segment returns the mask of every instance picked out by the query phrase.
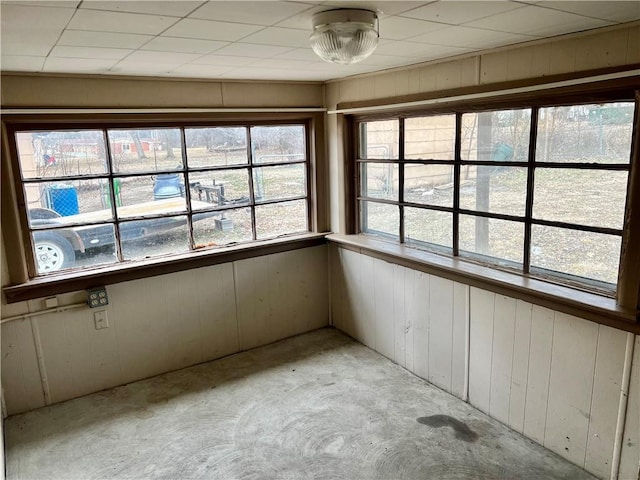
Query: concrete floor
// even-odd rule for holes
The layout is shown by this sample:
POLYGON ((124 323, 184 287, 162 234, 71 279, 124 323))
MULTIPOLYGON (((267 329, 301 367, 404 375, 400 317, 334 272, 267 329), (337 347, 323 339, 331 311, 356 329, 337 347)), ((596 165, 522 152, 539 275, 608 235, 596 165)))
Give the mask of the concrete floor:
POLYGON ((134 479, 153 478, 180 479, 307 479, 585 479, 594 477, 446 393, 434 387, 367 348, 332 329, 324 329, 258 349, 12 417, 6 421, 7 479, 134 479))

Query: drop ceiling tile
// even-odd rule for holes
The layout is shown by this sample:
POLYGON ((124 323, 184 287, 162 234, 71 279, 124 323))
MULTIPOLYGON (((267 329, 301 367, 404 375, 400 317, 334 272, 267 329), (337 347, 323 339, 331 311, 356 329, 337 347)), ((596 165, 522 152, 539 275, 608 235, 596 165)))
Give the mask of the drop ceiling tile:
POLYGON ((412 9, 413 9, 432 2, 416 1, 358 1, 346 0, 348 1, 331 0, 322 5, 333 8, 352 8, 373 10, 377 10, 381 17, 392 15, 397 15, 412 9))
POLYGON ((306 71, 300 71, 294 72, 285 70, 262 68, 241 67, 232 70, 222 75, 224 78, 235 79, 275 80, 291 81, 302 80, 318 80, 318 72, 306 71))
POLYGON ((215 52, 218 55, 225 55, 250 57, 259 58, 266 58, 281 54, 289 50, 289 47, 243 43, 233 43, 215 52))
POLYGON ((2 3, 3 9, 5 5, 25 5, 35 7, 33 6, 49 7, 76 8, 80 2, 80 0, 45 0, 41 1, 33 0, 13 1, 7 0, 3 0, 2 3))
POLYGON ((454 25, 458 25, 500 13, 524 7, 525 5, 517 3, 505 1, 438 1, 403 13, 402 16, 443 23, 454 25))
MULTIPOLYGON (((386 55, 378 54, 374 53, 374 54, 358 63, 357 65, 372 66, 382 66, 386 67, 403 65, 407 63, 407 57, 399 57, 395 55, 386 55)), ((410 63, 416 63, 415 61, 410 63)))
POLYGON ((86 47, 68 46, 55 46, 52 50, 48 57, 62 57, 73 58, 96 59, 109 59, 120 60, 133 52, 133 50, 112 48, 86 47))
POLYGON ((518 43, 535 39, 536 37, 518 34, 472 28, 464 26, 452 26, 445 29, 437 31, 432 33, 410 38, 411 42, 418 42, 431 44, 465 48, 472 48, 476 49, 489 48, 505 45, 518 43))
POLYGON ((189 76, 201 78, 207 78, 216 77, 231 70, 233 67, 225 66, 201 65, 187 64, 189 65, 183 65, 174 69, 169 73, 173 76, 189 76))
POLYGON ((190 62, 190 64, 220 66, 246 66, 258 61, 258 58, 244 57, 214 54, 212 55, 208 55, 202 56, 190 62))
POLYGON ((46 56, 54 45, 59 34, 56 32, 40 32, 32 37, 28 38, 24 38, 2 30, 1 41, 2 55, 37 56, 46 56))
POLYGON ((608 21, 590 18, 537 6, 530 5, 525 7, 464 24, 465 26, 530 35, 543 36, 550 36, 610 25, 608 21))
POLYGON ((124 73, 134 75, 165 75, 182 65, 180 63, 160 62, 144 62, 131 61, 128 59, 124 59, 109 69, 111 72, 120 73, 124 73))
POLYGON ((282 21, 275 24, 274 26, 288 28, 292 28, 309 31, 310 35, 312 28, 312 16, 316 13, 328 10, 334 7, 320 6, 316 6, 306 5, 307 9, 282 21))
POLYGON ((150 35, 145 35, 105 32, 88 31, 78 30, 67 30, 63 32, 56 45, 71 46, 102 47, 107 47, 133 49, 139 48, 154 37, 150 35))
POLYGON ((243 42, 290 47, 305 47, 308 43, 310 32, 303 30, 274 27, 270 27, 251 35, 243 39, 243 42))
POLYGON ((78 9, 67 27, 76 30, 106 31, 108 32, 131 33, 155 35, 159 34, 178 20, 174 17, 169 17, 131 13, 125 13, 91 10, 86 10, 78 9))
POLYGON ((399 40, 403 40, 410 37, 439 30, 448 27, 444 24, 396 16, 380 19, 380 37, 386 39, 399 40))
POLYGON ((184 17, 203 4, 203 0, 197 1, 188 1, 184 0, 176 1, 159 0, 149 1, 137 1, 133 0, 119 1, 84 0, 80 6, 81 9, 102 10, 116 12, 122 12, 137 13, 166 16, 179 17, 184 17))
POLYGON ((189 18, 212 20, 230 22, 253 24, 265 26, 269 26, 308 9, 309 5, 298 3, 279 1, 211 1, 206 3, 189 15, 189 18))
POLYGON ((193 19, 183 19, 164 32, 163 36, 225 41, 236 41, 263 28, 259 26, 242 24, 193 19))
POLYGON ((297 60, 315 61, 319 61, 320 59, 310 47, 302 48, 290 49, 285 52, 275 56, 274 58, 279 58, 297 60))
POLYGON ((229 44, 228 42, 178 38, 160 36, 155 38, 143 46, 140 50, 148 50, 170 52, 178 52, 198 54, 209 54, 229 44))
POLYGON ((294 60, 279 58, 268 58, 259 60, 251 64, 252 69, 257 67, 262 68, 283 69, 292 70, 296 69, 305 68, 310 62, 302 60, 294 60))
POLYGON ((129 55, 124 61, 127 63, 155 63, 181 65, 193 61, 201 56, 198 54, 181 53, 169 52, 145 51, 139 50, 129 55))
POLYGON ((0 70, 5 71, 40 71, 44 64, 46 57, 11 55, 3 55, 0 61, 0 70))
POLYGON ((2 4, 1 11, 1 25, 3 35, 5 31, 14 32, 36 34, 42 30, 61 31, 67 24, 73 15, 75 10, 71 8, 50 8, 19 5, 6 5, 2 4))
POLYGON ((104 72, 110 69, 118 60, 106 59, 85 59, 48 57, 42 70, 46 72, 59 72, 82 73, 87 73, 104 72))
POLYGON ((445 56, 452 56, 466 53, 476 50, 468 47, 461 47, 434 45, 403 41, 388 41, 379 45, 375 52, 384 55, 394 55, 402 57, 409 57, 423 59, 441 58, 445 56))
POLYGON ((547 1, 539 4, 539 6, 601 19, 617 22, 626 22, 640 19, 640 2, 636 1, 616 1, 610 0, 608 1, 547 1))
POLYGON ((76 10, 70 8, 40 7, 17 5, 2 5, 0 30, 2 47, 2 54, 33 56, 46 56, 57 40, 64 28, 76 10))

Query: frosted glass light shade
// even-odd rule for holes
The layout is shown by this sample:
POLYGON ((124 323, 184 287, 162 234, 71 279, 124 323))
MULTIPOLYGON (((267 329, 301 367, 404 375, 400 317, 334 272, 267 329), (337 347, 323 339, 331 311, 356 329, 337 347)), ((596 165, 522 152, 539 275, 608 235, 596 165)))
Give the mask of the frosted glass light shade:
POLYGON ((374 12, 354 9, 341 9, 317 13, 313 18, 314 30, 310 37, 311 47, 318 56, 325 61, 344 65, 358 62, 370 56, 377 46, 379 36, 376 27, 377 16, 374 12))

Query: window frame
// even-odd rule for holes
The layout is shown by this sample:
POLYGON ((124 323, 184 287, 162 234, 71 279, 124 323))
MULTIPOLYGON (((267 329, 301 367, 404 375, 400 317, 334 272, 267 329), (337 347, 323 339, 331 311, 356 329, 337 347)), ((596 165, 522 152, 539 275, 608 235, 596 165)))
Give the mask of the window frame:
MULTIPOLYGON (((322 178, 325 168, 317 161, 324 152, 324 112, 292 112, 214 113, 173 113, 55 114, 10 114, 2 118, 2 216, 4 245, 11 254, 6 256, 10 284, 3 289, 8 303, 20 301, 102 285, 211 265, 324 243, 324 236, 318 232, 326 231, 327 213, 323 205, 326 194, 322 178), (255 217, 252 213, 252 241, 226 246, 194 248, 185 253, 160 256, 142 260, 132 260, 62 271, 44 275, 37 274, 30 233, 32 229, 29 224, 15 133, 21 131, 76 130, 98 129, 105 132, 110 129, 179 128, 181 137, 185 128, 236 127, 273 126, 300 125, 304 127, 305 143, 305 160, 294 163, 305 165, 305 191, 307 231, 279 236, 274 238, 256 239, 255 217)), ((271 164, 251 162, 251 143, 247 142, 248 158, 246 164, 234 166, 248 171, 250 186, 253 182, 253 169, 271 164)), ((204 212, 190 207, 189 194, 185 188, 186 204, 185 211, 168 215, 188 215, 190 241, 193 246, 191 216, 204 212)), ((115 172, 109 168, 102 176, 111 181, 115 178, 149 174, 149 172, 115 172)), ((292 198, 249 202, 252 210, 259 206, 296 200, 292 198)), ((211 166, 189 168, 184 161, 180 171, 188 183, 188 171, 211 171, 211 166)), ((139 218, 128 217, 119 219, 115 216, 106 223, 117 225, 122 221, 131 221, 139 218)), ((181 142, 180 158, 186 157, 186 144, 181 142)), ((212 206, 211 212, 220 209, 212 206)))
MULTIPOLYGON (((637 300, 640 296, 638 280, 629 267, 637 253, 635 248, 629 248, 629 238, 632 228, 639 229, 638 220, 631 211, 631 188, 636 184, 640 169, 638 156, 640 95, 631 81, 611 81, 599 82, 556 91, 538 91, 525 94, 509 94, 475 100, 439 102, 434 105, 395 109, 391 106, 377 113, 366 113, 350 112, 344 115, 347 140, 346 154, 348 173, 352 181, 347 187, 349 198, 347 208, 347 233, 368 236, 372 236, 362 230, 360 202, 369 200, 398 206, 400 223, 399 238, 394 242, 402 248, 416 248, 404 242, 403 211, 406 206, 414 206, 404 201, 403 182, 399 184, 398 202, 367 198, 361 195, 361 183, 360 164, 371 160, 360 159, 359 124, 363 122, 451 114, 456 115, 455 160, 417 161, 421 164, 451 164, 454 168, 454 186, 456 190, 452 208, 417 204, 420 209, 451 212, 454 217, 464 214, 492 218, 521 221, 525 226, 523 270, 518 272, 493 263, 483 262, 481 256, 465 255, 460 257, 459 235, 457 230, 458 218, 453 218, 453 244, 450 255, 442 251, 447 247, 428 249, 431 253, 448 256, 457 261, 469 261, 492 269, 507 271, 526 279, 537 280, 613 298, 620 301, 621 294, 626 296, 622 306, 638 311, 637 300), (533 177, 535 169, 536 127, 529 132, 529 150, 526 162, 472 161, 461 159, 461 118, 464 113, 472 113, 523 108, 531 108, 531 125, 537 125, 537 113, 540 108, 549 107, 579 105, 622 101, 635 103, 630 160, 628 164, 606 164, 546 162, 538 163, 537 167, 612 170, 628 170, 626 211, 622 228, 615 229, 533 219, 531 210, 533 206, 533 177), (583 282, 559 272, 547 275, 538 267, 532 275, 530 253, 531 229, 532 224, 566 227, 576 230, 620 235, 621 241, 621 257, 616 291, 610 291, 603 282, 593 281, 583 282), (526 209, 524 218, 461 209, 459 204, 460 170, 464 165, 527 167, 526 209)), ((404 146, 403 121, 399 121, 398 145, 401 153, 404 146)), ((367 109, 368 103, 338 105, 338 108, 367 109)), ((385 163, 402 163, 400 154, 398 160, 378 160, 385 163)), ((403 181, 403 167, 398 175, 403 181)), ((378 236, 383 241, 389 241, 383 236, 378 236)), ((405 159, 404 164, 415 163, 405 159)))

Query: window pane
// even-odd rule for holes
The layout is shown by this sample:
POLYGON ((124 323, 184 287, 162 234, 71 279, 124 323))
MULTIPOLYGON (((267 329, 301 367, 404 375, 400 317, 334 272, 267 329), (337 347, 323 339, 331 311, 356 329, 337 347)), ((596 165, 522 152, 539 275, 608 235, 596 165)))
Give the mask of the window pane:
POLYGON ((187 163, 189 167, 220 166, 242 164, 248 163, 247 144, 247 132, 245 128, 239 127, 215 127, 211 128, 185 128, 185 134, 187 153, 187 163))
POLYGON ((460 249, 470 253, 493 257, 498 264, 507 264, 511 262, 522 264, 523 260, 524 228, 524 223, 466 215, 460 215, 459 219, 460 249))
POLYGON ((46 178, 63 177, 74 175, 98 174, 107 172, 106 157, 106 150, 102 131, 85 130, 81 131, 55 131, 33 132, 16 132, 16 141, 20 166, 23 178, 31 178, 42 177, 46 178))
POLYGON ((51 224, 65 224, 104 221, 112 219, 110 190, 107 179, 94 179, 59 182, 46 182, 25 184, 25 196, 28 212, 31 227, 51 224))
POLYGON ((407 202, 450 207, 453 207, 453 166, 447 165, 427 165, 405 164, 404 199, 407 202))
POLYGON ((455 115, 443 115, 439 116, 409 118, 405 120, 405 159, 427 159, 454 160, 455 156, 454 150, 455 144, 455 115))
POLYGON ((361 191, 363 196, 393 200, 399 200, 399 165, 388 163, 363 163, 361 166, 361 191))
POLYGON ((32 233, 34 248, 34 257, 38 274, 42 275, 72 268, 88 267, 116 262, 114 229, 111 224, 52 230, 39 230, 32 233), (80 244, 84 244, 85 252, 81 252, 80 244))
POLYGON ((121 202, 117 204, 117 213, 120 218, 127 217, 173 213, 186 210, 186 204, 184 196, 184 179, 182 174, 162 174, 155 176, 125 177, 121 179, 120 192, 119 198, 121 202))
POLYGON ((366 233, 383 234, 389 235, 393 237, 397 240, 399 239, 399 206, 372 202, 361 202, 362 231, 366 233))
POLYGON ((452 221, 453 213, 407 207, 404 209, 405 217, 405 236, 407 244, 418 246, 424 242, 451 248, 453 244, 452 239, 453 232, 452 221))
POLYGON ((597 280, 612 284, 617 284, 618 268, 621 244, 621 237, 617 236, 586 232, 546 226, 532 225, 531 262, 532 266, 576 276, 597 280))
POLYGON ((363 159, 398 159, 399 133, 399 120, 387 120, 383 121, 364 122, 360 124, 360 157, 363 159))
POLYGON ((626 196, 628 172, 623 171, 558 169, 537 168, 535 172, 533 214, 534 218, 552 221, 558 221, 577 224, 621 229, 623 225, 626 196))
POLYGON ((192 209, 197 210, 219 206, 223 206, 233 204, 242 205, 250 203, 248 172, 247 168, 237 170, 220 170, 205 172, 191 173, 189 176, 189 182, 191 189, 191 195, 192 209))
POLYGON ((629 163, 634 111, 634 102, 622 102, 618 103, 541 108, 539 112, 536 151, 536 161, 543 162, 629 163))
POLYGON ((307 204, 306 200, 291 201, 273 204, 256 206, 255 209, 257 238, 260 239, 272 238, 280 235, 307 232, 308 230, 308 221, 307 204))
POLYGON ((292 165, 254 168, 253 172, 254 194, 256 201, 283 199, 294 197, 303 196, 306 194, 306 170, 304 164, 296 164, 292 165))
POLYGON ((531 113, 529 109, 520 109, 489 112, 470 113, 462 115, 461 148, 461 158, 467 160, 490 161, 527 161, 529 144, 530 120, 531 113))
POLYGON ((183 162, 182 157, 180 129, 162 129, 108 130, 108 132, 113 168, 115 172, 139 172, 177 169, 182 167, 183 162))
POLYGON ((238 243, 252 241, 252 236, 251 213, 250 208, 240 208, 238 209, 232 209, 221 212, 196 214, 193 218, 194 239, 196 247, 217 246, 227 245, 231 243, 238 243))
POLYGON ((120 234, 122 241, 122 249, 125 260, 136 260, 174 253, 181 253, 189 251, 187 216, 175 216, 154 219, 125 222, 120 223, 120 234))
POLYGON ((468 170, 470 182, 463 181, 460 190, 460 207, 464 209, 518 216, 525 216, 527 169, 514 167, 473 166, 468 170), (475 169, 475 182, 473 180, 475 169))
POLYGON ((304 130, 304 126, 300 125, 293 126, 263 126, 251 128, 251 135, 253 158, 253 163, 276 163, 306 160, 306 151, 304 130))

